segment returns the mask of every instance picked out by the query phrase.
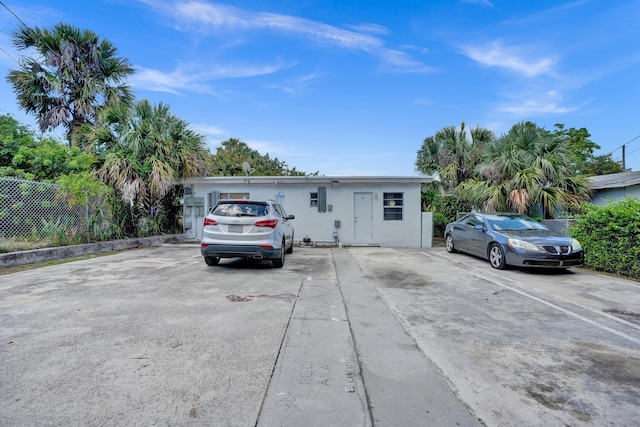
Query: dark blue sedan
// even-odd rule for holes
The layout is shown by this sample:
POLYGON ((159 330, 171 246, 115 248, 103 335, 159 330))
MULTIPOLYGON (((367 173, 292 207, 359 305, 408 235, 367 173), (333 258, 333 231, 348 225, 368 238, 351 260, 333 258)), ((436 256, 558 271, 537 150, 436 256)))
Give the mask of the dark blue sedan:
POLYGON ((483 258, 488 260, 493 268, 503 269, 508 265, 527 267, 567 268, 584 265, 583 249, 577 240, 551 231, 544 225, 525 215, 509 213, 484 213, 474 212, 466 215, 458 221, 448 224, 445 230, 445 245, 448 252, 463 252, 483 258))

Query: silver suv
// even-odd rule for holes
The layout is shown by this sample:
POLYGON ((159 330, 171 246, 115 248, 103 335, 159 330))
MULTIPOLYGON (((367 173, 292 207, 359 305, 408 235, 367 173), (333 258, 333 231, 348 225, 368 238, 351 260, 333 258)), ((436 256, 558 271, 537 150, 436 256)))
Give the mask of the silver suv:
POLYGON ((201 252, 207 265, 212 266, 219 264, 220 258, 230 258, 241 257, 249 259, 271 259, 273 267, 280 268, 284 265, 285 253, 293 253, 294 229, 290 220, 295 219, 294 215, 287 215, 283 207, 279 204, 272 200, 261 201, 255 200, 220 200, 204 219, 203 236, 201 244, 201 252))

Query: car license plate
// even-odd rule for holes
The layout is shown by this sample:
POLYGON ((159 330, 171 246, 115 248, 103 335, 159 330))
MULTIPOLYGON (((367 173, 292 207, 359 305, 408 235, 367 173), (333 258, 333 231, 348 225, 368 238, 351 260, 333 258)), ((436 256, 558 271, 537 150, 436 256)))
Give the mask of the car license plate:
POLYGON ((243 226, 241 225, 229 225, 228 231, 231 233, 242 233, 243 229, 243 226))

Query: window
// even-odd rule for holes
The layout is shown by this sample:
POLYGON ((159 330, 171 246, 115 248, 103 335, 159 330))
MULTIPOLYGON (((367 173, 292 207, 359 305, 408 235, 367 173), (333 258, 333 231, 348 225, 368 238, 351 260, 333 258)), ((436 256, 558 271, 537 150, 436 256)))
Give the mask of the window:
POLYGON ((282 206, 277 204, 273 204, 272 206, 273 206, 278 215, 284 219, 286 219, 287 215, 282 206))
POLYGON ((383 193, 383 210, 384 208, 383 216, 385 221, 403 220, 403 193, 383 193))
POLYGON ((310 192, 310 207, 314 207, 317 208, 318 212, 326 212, 327 208, 326 187, 318 187, 316 192, 310 192))
POLYGON ((231 202, 227 203, 222 201, 222 203, 218 203, 213 212, 213 215, 229 217, 254 216, 263 216, 267 215, 268 207, 266 203, 253 203, 231 202))
POLYGON ((224 192, 226 193, 221 192, 220 195, 220 199, 230 199, 235 200, 250 199, 250 194, 248 193, 240 193, 224 192))
POLYGON ((476 225, 482 224, 482 219, 477 216, 478 215, 472 214, 468 214, 467 216, 463 218, 460 222, 464 224, 470 225, 472 227, 476 225))

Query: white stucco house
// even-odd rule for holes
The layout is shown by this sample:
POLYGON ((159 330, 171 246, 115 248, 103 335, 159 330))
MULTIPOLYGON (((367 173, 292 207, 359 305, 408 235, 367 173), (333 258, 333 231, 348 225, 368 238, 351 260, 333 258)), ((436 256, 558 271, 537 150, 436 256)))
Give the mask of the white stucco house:
POLYGON ((432 213, 421 212, 421 185, 432 181, 433 177, 372 177, 338 176, 249 176, 227 177, 201 177, 182 181, 185 191, 184 202, 184 231, 187 238, 201 241, 204 216, 220 198, 275 199, 284 207, 287 213, 295 215, 293 222, 295 230, 294 240, 299 243, 307 237, 313 243, 333 243, 353 246, 362 245, 416 248, 432 246, 433 233, 432 226, 432 213))

